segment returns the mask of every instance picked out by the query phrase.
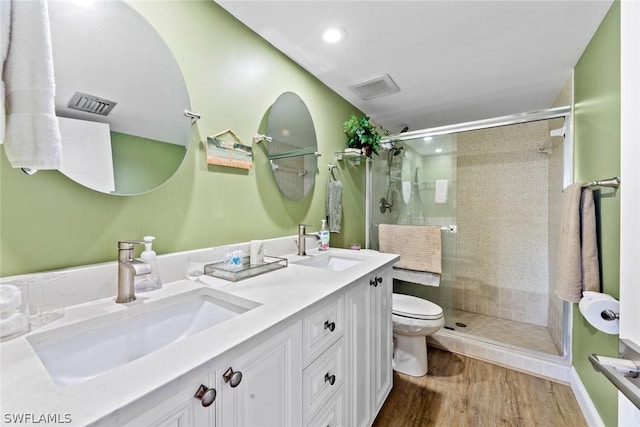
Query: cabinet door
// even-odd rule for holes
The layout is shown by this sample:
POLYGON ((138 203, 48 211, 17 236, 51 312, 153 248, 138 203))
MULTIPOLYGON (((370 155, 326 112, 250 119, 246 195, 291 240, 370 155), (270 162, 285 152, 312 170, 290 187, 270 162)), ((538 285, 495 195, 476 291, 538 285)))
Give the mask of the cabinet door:
POLYGON ((345 334, 348 359, 346 376, 348 380, 347 397, 349 404, 349 419, 347 425, 355 427, 368 426, 373 422, 371 417, 372 391, 371 381, 373 372, 372 358, 371 331, 372 324, 371 307, 371 289, 368 280, 357 282, 346 294, 346 317, 346 327, 345 334))
POLYGON ((194 397, 198 389, 201 384, 207 387, 214 387, 213 378, 208 375, 204 377, 178 392, 171 397, 161 402, 151 409, 139 416, 121 425, 129 427, 142 427, 146 426, 161 427, 196 427, 215 426, 215 413, 218 402, 217 398, 213 403, 204 408, 202 402, 194 397))
POLYGON ((391 389, 393 376, 392 369, 392 321, 391 317, 392 311, 391 305, 392 301, 392 283, 389 269, 377 272, 372 279, 375 281, 372 294, 372 305, 373 321, 372 326, 373 338, 372 338, 374 361, 374 393, 374 400, 373 402, 374 408, 373 418, 381 408, 391 389))
POLYGON ((221 426, 251 427, 255 426, 294 427, 302 425, 301 409, 302 405, 301 392, 301 321, 265 341, 265 342, 244 352, 235 352, 229 358, 225 358, 226 362, 217 374, 223 378, 222 391, 222 406, 219 410, 221 426), (241 375, 241 380, 236 385, 238 371, 241 375), (231 375, 231 379, 226 381, 225 374, 231 375), (236 375, 235 380, 232 374, 236 375))

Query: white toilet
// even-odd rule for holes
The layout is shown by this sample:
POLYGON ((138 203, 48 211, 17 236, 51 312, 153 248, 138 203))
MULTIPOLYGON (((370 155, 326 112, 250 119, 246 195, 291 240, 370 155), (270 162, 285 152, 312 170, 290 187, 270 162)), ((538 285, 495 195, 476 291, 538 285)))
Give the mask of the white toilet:
POLYGON ((393 369, 402 373, 417 377, 425 375, 428 369, 426 337, 440 330, 444 325, 444 317, 442 308, 436 304, 423 299, 408 295, 393 293, 392 298, 392 310, 393 334, 395 343, 393 359, 393 369))

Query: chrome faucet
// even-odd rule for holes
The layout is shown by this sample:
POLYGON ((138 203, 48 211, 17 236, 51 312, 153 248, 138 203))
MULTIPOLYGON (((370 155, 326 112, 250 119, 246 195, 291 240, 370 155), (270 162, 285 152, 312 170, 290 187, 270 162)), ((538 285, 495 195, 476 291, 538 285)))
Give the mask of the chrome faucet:
POLYGON ((147 242, 141 241, 118 241, 118 294, 116 299, 116 303, 126 303, 136 300, 135 291, 135 277, 142 275, 151 273, 151 266, 144 262, 134 259, 133 249, 136 244, 144 244, 147 242))
POLYGON ((298 239, 297 243, 298 249, 298 256, 306 256, 306 237, 314 238, 318 241, 320 240, 320 236, 317 234, 306 234, 306 224, 299 224, 298 229, 298 239))

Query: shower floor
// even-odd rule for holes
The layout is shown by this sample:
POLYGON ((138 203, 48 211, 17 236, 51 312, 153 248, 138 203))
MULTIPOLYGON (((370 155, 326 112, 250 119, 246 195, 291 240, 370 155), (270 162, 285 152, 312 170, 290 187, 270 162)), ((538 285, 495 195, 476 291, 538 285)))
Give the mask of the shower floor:
POLYGON ((477 337, 485 338, 511 345, 554 355, 561 355, 552 340, 549 332, 546 327, 474 313, 453 309, 453 321, 447 321, 447 327, 453 327, 456 332, 467 334, 477 337), (465 324, 467 327, 461 327, 456 325, 457 322, 465 324))

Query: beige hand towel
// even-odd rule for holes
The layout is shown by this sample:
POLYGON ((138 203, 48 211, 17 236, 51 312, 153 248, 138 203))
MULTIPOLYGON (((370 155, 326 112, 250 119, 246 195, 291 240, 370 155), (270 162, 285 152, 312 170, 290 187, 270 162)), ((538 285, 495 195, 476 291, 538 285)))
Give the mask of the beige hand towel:
POLYGON ((569 186, 565 189, 563 196, 563 206, 560 230, 560 241, 558 265, 556 280, 555 292, 558 297, 564 300, 577 303, 582 297, 582 291, 600 291, 599 265, 596 226, 596 217, 594 200, 592 190, 583 183, 577 183, 569 186))
POLYGON ((411 270, 430 272, 440 274, 442 273, 441 260, 441 230, 440 226, 416 226, 384 224, 379 224, 379 246, 380 252, 399 254, 401 258, 393 267, 411 270))

